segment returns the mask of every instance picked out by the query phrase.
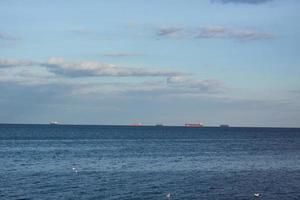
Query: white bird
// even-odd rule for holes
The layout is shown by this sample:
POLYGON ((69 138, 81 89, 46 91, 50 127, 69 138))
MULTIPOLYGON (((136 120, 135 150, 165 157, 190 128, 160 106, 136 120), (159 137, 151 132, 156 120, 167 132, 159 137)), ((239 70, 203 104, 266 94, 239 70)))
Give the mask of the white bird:
POLYGON ((255 198, 256 197, 260 197, 260 193, 254 193, 255 198))
POLYGON ((76 173, 79 171, 74 167, 72 167, 72 170, 76 173))
POLYGON ((166 197, 169 198, 171 197, 171 193, 167 193, 166 197))

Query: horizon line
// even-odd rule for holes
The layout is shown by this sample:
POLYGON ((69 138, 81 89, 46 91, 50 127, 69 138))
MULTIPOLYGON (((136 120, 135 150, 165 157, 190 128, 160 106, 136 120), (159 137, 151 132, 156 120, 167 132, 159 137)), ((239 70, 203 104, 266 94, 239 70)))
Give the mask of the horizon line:
POLYGON ((222 127, 220 126, 224 124, 216 125, 204 125, 201 127, 186 127, 185 124, 181 125, 174 125, 154 124, 143 124, 136 126, 136 124, 82 124, 62 123, 57 124, 43 123, 4 123, 0 122, 0 125, 38 125, 55 126, 53 127, 62 126, 113 126, 140 127, 175 127, 194 128, 199 128, 197 129, 206 128, 284 128, 282 129, 287 128, 300 129, 300 125, 299 127, 283 126, 238 126, 230 125, 227 127, 222 127))

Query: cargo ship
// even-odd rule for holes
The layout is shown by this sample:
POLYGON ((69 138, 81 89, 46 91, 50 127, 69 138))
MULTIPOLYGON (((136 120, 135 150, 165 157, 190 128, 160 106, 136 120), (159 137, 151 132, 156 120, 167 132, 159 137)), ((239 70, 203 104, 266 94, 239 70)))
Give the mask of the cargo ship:
POLYGON ((195 127, 198 128, 203 127, 203 124, 201 123, 187 123, 186 122, 185 127, 193 127, 191 128, 195 127))
POLYGON ((230 126, 227 124, 222 124, 218 127, 224 128, 228 128, 230 126))
POLYGON ((49 125, 59 125, 59 122, 55 121, 51 121, 50 123, 49 121, 49 125))
POLYGON ((142 123, 136 123, 135 124, 131 124, 128 126, 140 127, 138 126, 143 126, 142 123))

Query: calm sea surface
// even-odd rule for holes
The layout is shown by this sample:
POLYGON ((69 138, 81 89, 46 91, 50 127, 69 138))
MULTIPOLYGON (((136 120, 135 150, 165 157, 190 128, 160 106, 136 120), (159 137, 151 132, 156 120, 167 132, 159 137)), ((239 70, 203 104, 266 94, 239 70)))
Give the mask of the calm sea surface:
POLYGON ((270 128, 195 128, 173 127, 135 127, 113 126, 15 125, 0 125, 0 199, 122 199, 199 199, 203 200, 234 199, 269 199, 273 200, 300 199, 300 129, 270 128), (254 197, 254 193, 260 193, 261 197, 254 197), (170 198, 166 196, 170 192, 170 198))

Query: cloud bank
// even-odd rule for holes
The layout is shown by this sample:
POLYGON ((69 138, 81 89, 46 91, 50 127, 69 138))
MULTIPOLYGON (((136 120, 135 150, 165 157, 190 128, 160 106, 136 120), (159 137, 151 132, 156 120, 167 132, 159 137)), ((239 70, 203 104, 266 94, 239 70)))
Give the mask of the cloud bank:
POLYGON ((142 68, 136 68, 122 67, 106 63, 89 61, 81 62, 68 62, 61 58, 57 58, 53 57, 48 60, 43 62, 18 60, 0 60, 0 69, 4 70, 0 75, 0 83, 9 82, 24 85, 55 85, 59 84, 66 85, 72 85, 77 94, 92 93, 123 93, 123 92, 138 95, 144 93, 155 95, 182 94, 189 94, 216 93, 224 91, 224 84, 216 80, 201 80, 195 79, 187 73, 177 71, 148 69, 142 68), (132 82, 132 79, 126 81, 120 78, 121 82, 116 79, 111 79, 114 81, 105 82, 100 77, 143 77, 143 82, 132 82), (84 79, 87 77, 99 77, 98 79, 84 79), (154 80, 154 76, 160 78, 160 80, 156 78, 154 80))

